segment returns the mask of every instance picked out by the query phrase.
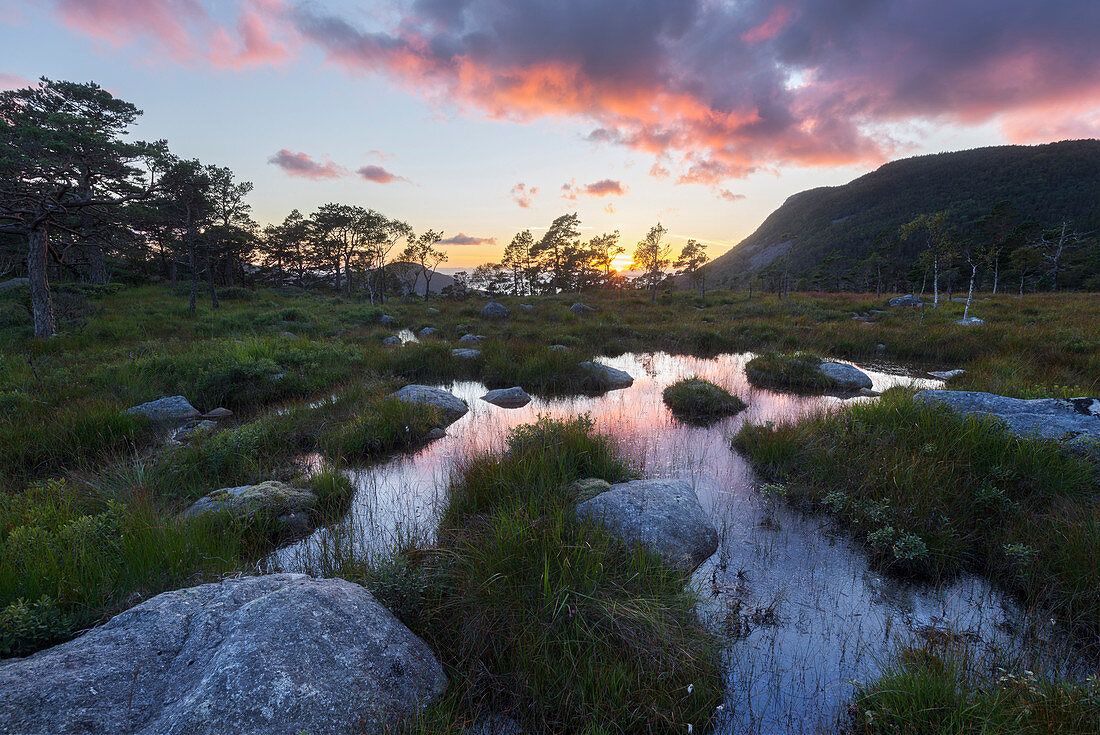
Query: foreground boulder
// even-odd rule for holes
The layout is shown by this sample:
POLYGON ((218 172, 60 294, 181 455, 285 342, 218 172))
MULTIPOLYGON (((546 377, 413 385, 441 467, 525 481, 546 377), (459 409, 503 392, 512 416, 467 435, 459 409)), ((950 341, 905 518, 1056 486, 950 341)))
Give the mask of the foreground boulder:
POLYGON ((990 415, 1002 421, 1012 433, 1021 436, 1036 436, 1052 439, 1063 439, 1081 437, 1100 440, 1100 400, 1089 398, 1051 399, 1016 399, 983 392, 938 390, 925 390, 916 393, 916 400, 927 403, 937 403, 945 405, 959 413, 969 415, 990 415))
POLYGON ((158 399, 132 407, 126 410, 127 414, 144 416, 155 423, 174 423, 188 421, 202 415, 182 394, 158 399))
POLYGON ((829 362, 823 362, 818 365, 818 371, 822 374, 836 383, 838 387, 844 390, 857 391, 862 388, 870 389, 873 385, 871 378, 865 373, 854 366, 843 363, 829 362))
POLYGON ((597 362, 585 361, 578 365, 592 384, 599 390, 609 390, 630 387, 633 383, 633 378, 626 372, 597 362))
POLYGON ((718 542, 717 530, 702 508, 690 483, 679 479, 648 479, 610 485, 609 489, 576 506, 578 516, 599 521, 628 541, 642 544, 656 553, 667 563, 677 569, 690 573, 717 550, 718 542))
POLYGON ((505 408, 518 408, 526 405, 531 402, 531 397, 519 386, 508 388, 491 390, 480 398, 489 403, 505 408))
POLYGON ((912 295, 905 295, 903 296, 893 297, 888 301, 890 307, 915 307, 922 306, 923 302, 918 298, 912 295))
POLYGON ((318 497, 309 490, 292 487, 276 480, 258 484, 224 488, 212 491, 195 502, 182 513, 182 517, 191 518, 210 513, 228 513, 241 520, 261 520, 272 523, 275 531, 283 535, 305 532, 311 528, 310 514, 317 504, 318 497))
POLYGON ((449 424, 460 418, 468 412, 468 407, 465 401, 444 390, 425 385, 409 384, 391 395, 402 401, 413 403, 425 403, 439 409, 449 424))
POLYGON ((26 658, 0 664, 0 733, 21 735, 123 733, 136 735, 264 733, 268 735, 349 732, 381 733, 397 731, 402 721, 423 707, 443 690, 447 679, 431 650, 360 586, 340 579, 314 579, 304 575, 283 574, 235 579, 161 594, 115 617, 81 637, 26 658))
POLYGON ((482 318, 491 319, 503 319, 509 316, 510 312, 508 308, 497 302, 491 301, 480 310, 480 314, 482 318))

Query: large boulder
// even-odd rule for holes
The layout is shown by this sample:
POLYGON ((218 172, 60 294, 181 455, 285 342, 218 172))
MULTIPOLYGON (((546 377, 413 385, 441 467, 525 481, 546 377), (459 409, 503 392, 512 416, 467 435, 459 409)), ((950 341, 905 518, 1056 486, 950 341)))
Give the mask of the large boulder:
POLYGON ((844 390, 857 391, 862 388, 872 388, 873 383, 870 377, 862 371, 849 364, 832 362, 823 362, 818 365, 818 371, 822 374, 836 383, 838 387, 844 390))
POLYGON ((488 319, 503 319, 509 316, 510 312, 508 308, 497 302, 491 301, 480 310, 481 317, 488 319))
POLYGON ((922 306, 923 302, 918 298, 912 295, 905 295, 891 298, 888 303, 892 307, 915 307, 922 306))
POLYGON ((468 407, 465 401, 444 390, 425 385, 411 384, 403 387, 391 395, 401 400, 412 403, 425 403, 439 409, 446 419, 448 424, 452 423, 467 413, 468 407))
POLYGON ((531 397, 519 386, 509 388, 490 390, 480 399, 503 408, 518 408, 526 405, 531 401, 531 397))
POLYGON ((1089 439, 1100 439, 1100 400, 1089 398, 1053 399, 1021 399, 1005 397, 983 392, 938 390, 926 390, 916 393, 916 401, 946 405, 956 412, 968 415, 990 415, 1002 421, 1012 433, 1022 436, 1035 436, 1052 439, 1062 439, 1083 437, 1089 439))
POLYGON ((261 520, 272 524, 275 531, 281 534, 297 534, 311 529, 310 514, 318 502, 317 496, 309 490, 293 487, 277 481, 268 481, 259 484, 222 488, 208 493, 183 511, 183 518, 192 518, 211 513, 228 513, 241 520, 261 520))
POLYGON ((633 383, 633 378, 626 372, 597 362, 585 361, 577 365, 585 374, 589 381, 599 390, 609 390, 630 387, 633 383))
POLYGON ((569 307, 571 312, 578 316, 583 316, 596 311, 595 309, 582 303, 578 302, 569 307))
POLYGON ((316 579, 296 573, 231 579, 158 595, 78 638, 28 657, 0 663, 0 734, 47 735, 128 733, 134 735, 209 735, 392 732, 443 690, 447 679, 431 650, 359 585, 340 579, 316 579))
POLYGON ((687 573, 691 572, 716 551, 718 544, 717 530, 702 508, 690 483, 680 479, 648 479, 610 485, 609 489, 576 506, 578 517, 593 519, 603 524, 628 541, 642 544, 659 555, 668 564, 687 573))
POLYGON ((200 412, 182 395, 177 395, 158 399, 132 407, 126 410, 127 414, 144 416, 156 423, 178 423, 191 420, 200 416, 200 412))

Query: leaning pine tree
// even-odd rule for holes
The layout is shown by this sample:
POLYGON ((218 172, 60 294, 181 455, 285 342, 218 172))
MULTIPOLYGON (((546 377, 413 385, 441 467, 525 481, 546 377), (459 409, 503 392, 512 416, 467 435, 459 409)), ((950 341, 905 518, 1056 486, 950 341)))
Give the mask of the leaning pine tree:
POLYGON ((24 237, 27 249, 27 267, 36 337, 51 337, 57 328, 47 274, 50 256, 61 261, 50 241, 55 232, 81 239, 80 222, 108 219, 112 210, 120 204, 147 196, 155 173, 154 162, 160 159, 166 148, 163 142, 152 144, 124 140, 127 130, 141 113, 133 104, 117 99, 94 83, 79 83, 42 79, 38 85, 0 93, 0 232, 24 237), (76 217, 82 211, 94 217, 76 217))

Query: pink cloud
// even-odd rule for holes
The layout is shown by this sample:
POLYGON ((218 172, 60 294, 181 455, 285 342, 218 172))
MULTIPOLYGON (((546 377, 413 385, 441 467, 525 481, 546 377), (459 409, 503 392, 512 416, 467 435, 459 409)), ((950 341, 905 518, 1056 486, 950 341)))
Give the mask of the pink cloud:
POLYGON ((19 75, 4 72, 0 72, 0 91, 4 91, 24 88, 32 85, 31 81, 19 75))
POLYGON ((738 201, 746 199, 746 195, 734 193, 728 189, 720 188, 716 192, 718 197, 724 200, 732 202, 738 201))
POLYGON ((608 179, 605 179, 585 186, 585 192, 590 196, 596 197, 613 196, 622 196, 626 194, 628 190, 620 181, 608 179))
POLYGON ((318 162, 304 152, 294 152, 284 148, 279 151, 268 159, 268 163, 278 166, 289 176, 314 180, 320 180, 338 178, 346 175, 348 170, 330 161, 318 162))
POLYGON ((395 175, 378 165, 367 165, 358 169, 357 173, 365 180, 377 183, 386 184, 398 181, 408 182, 409 180, 403 177, 395 175))
POLYGON ((487 245, 496 243, 496 237, 480 237, 467 235, 462 232, 457 235, 437 241, 441 244, 456 245, 460 246, 465 245, 487 245))
POLYGON ((519 207, 526 209, 532 207, 532 200, 538 191, 538 187, 526 187, 524 183, 520 182, 513 186, 509 194, 519 207))
POLYGON ((793 16, 791 9, 784 6, 778 6, 771 13, 765 21, 741 34, 741 39, 747 43, 756 43, 775 38, 785 26, 789 23, 793 16))

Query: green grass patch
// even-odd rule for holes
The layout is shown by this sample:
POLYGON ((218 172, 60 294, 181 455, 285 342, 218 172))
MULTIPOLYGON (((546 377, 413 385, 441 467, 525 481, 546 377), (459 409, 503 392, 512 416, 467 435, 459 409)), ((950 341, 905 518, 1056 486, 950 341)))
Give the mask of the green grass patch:
POLYGON ((723 417, 735 414, 745 409, 747 405, 743 400, 717 385, 698 377, 693 377, 680 380, 665 388, 662 394, 664 402, 677 417, 686 421, 706 424, 723 417))
POLYGON ((853 529, 880 563, 901 573, 935 577, 973 568, 1024 596, 1029 603, 1044 605, 1073 628, 1093 636, 1100 633, 1100 502, 1091 465, 1066 451, 1055 442, 1016 438, 992 419, 959 416, 946 407, 916 402, 908 392, 893 389, 876 402, 849 405, 840 410, 784 425, 746 425, 733 441, 765 475, 786 485, 788 497, 813 508, 827 510, 853 529))
POLYGON ((781 353, 775 352, 766 352, 754 357, 746 363, 745 371, 750 383, 757 387, 810 392, 826 391, 837 387, 837 383, 820 372, 818 367, 823 360, 808 352, 781 353))

